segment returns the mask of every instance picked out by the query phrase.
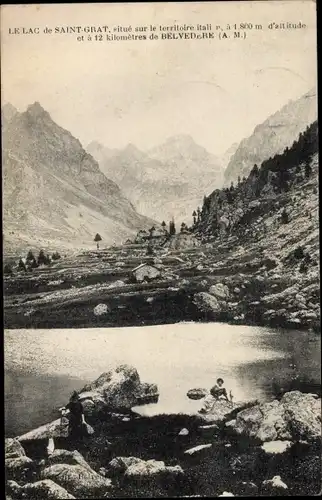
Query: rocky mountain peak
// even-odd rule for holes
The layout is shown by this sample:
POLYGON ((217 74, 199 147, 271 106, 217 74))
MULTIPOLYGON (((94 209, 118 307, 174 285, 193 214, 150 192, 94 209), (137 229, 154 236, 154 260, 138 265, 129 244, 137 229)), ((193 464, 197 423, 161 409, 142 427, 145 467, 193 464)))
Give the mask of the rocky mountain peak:
POLYGON ((317 109, 316 90, 312 88, 298 99, 290 101, 281 108, 271 115, 263 122, 257 125, 251 135, 241 141, 237 149, 230 159, 225 172, 225 184, 230 185, 231 181, 236 181, 239 176, 247 176, 255 164, 260 164, 267 159, 283 152, 286 147, 290 147, 297 138, 299 134, 305 130, 307 126, 317 119, 317 109))
POLYGON ((2 110, 2 119, 5 121, 10 121, 18 112, 18 110, 9 102, 3 105, 1 112, 2 110))
POLYGON ((36 118, 37 117, 49 116, 49 114, 41 105, 37 100, 36 102, 35 102, 27 107, 26 113, 31 116, 36 118))

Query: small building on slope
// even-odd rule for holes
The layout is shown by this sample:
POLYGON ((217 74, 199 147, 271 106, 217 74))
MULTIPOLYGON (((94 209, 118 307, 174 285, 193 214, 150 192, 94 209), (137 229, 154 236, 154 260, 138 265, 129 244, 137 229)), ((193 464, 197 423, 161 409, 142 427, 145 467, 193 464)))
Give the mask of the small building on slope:
POLYGON ((131 271, 131 276, 134 281, 138 283, 139 283, 156 279, 160 277, 161 273, 160 269, 152 264, 144 263, 138 266, 131 271))

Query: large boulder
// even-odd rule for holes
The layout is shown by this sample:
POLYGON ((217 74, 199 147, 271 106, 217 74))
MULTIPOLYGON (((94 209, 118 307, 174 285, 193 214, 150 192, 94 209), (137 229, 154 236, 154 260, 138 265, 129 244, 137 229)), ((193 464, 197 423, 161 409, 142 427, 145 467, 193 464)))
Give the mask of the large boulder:
POLYGON ((201 312, 210 313, 217 313, 221 312, 222 308, 217 298, 210 294, 206 292, 199 292, 195 294, 193 298, 193 302, 201 312))
POLYGON ((162 479, 170 478, 174 478, 179 476, 183 476, 184 472, 180 466, 166 466, 163 461, 151 460, 146 461, 135 457, 115 457, 109 464, 109 469, 118 474, 124 474, 124 477, 129 480, 134 479, 153 479, 158 478, 162 479))
POLYGON ((126 470, 124 474, 126 478, 137 478, 161 476, 164 477, 173 477, 182 476, 184 473, 181 467, 177 465, 175 466, 166 466, 164 462, 151 459, 146 461, 140 459, 140 462, 132 463, 126 470))
POLYGON ((217 284, 212 285, 209 290, 209 293, 215 297, 220 300, 228 300, 230 296, 230 294, 229 289, 227 285, 221 283, 217 283, 217 284))
POLYGON ((126 471, 129 466, 142 462, 142 460, 136 457, 135 457, 129 456, 131 457, 117 457, 112 460, 109 464, 109 467, 110 471, 116 474, 122 474, 126 471))
POLYGON ((237 412, 242 410, 246 406, 250 405, 252 403, 238 402, 230 402, 224 399, 217 400, 212 396, 208 394, 204 400, 201 408, 198 413, 200 417, 208 423, 213 423, 220 424, 232 419, 233 419, 237 412))
POLYGON ((17 438, 19 442, 23 443, 28 441, 41 440, 50 438, 61 437, 68 437, 68 425, 62 425, 61 419, 57 419, 47 424, 45 424, 22 435, 17 438))
POLYGON ((321 400, 317 395, 311 394, 304 394, 299 391, 292 391, 284 395, 280 401, 275 400, 269 403, 260 404, 244 410, 238 413, 233 428, 237 434, 254 438, 262 442, 281 440, 313 440, 321 436, 321 400))
POLYGON ((92 413, 102 409, 113 411, 124 411, 129 410, 134 406, 155 402, 157 402, 159 396, 156 384, 142 383, 136 368, 126 365, 121 365, 114 370, 104 373, 96 380, 92 383, 87 385, 80 391, 79 395, 83 403, 85 413, 92 413))
POLYGON ((281 476, 278 475, 273 477, 273 478, 268 480, 264 480, 262 484, 262 493, 266 494, 269 496, 284 494, 288 489, 288 487, 284 481, 282 481, 281 476))
POLYGON ((26 456, 19 456, 21 457, 9 458, 5 458, 5 470, 7 479, 20 480, 30 480, 36 471, 36 465, 33 460, 26 456))
POLYGON ((288 422, 290 431, 293 437, 297 440, 309 440, 321 436, 321 398, 314 394, 304 394, 299 391, 286 392, 280 401, 284 408, 285 417, 288 422))
MULTIPOLYGON (((133 367, 126 365, 122 365, 113 370, 101 374, 95 381, 87 385, 80 391, 79 396, 83 406, 85 415, 96 415, 101 411, 108 412, 129 411, 132 407, 145 404, 157 402, 159 395, 157 385, 141 382, 137 370, 133 367)), ((19 442, 29 441, 37 439, 45 439, 51 437, 67 437, 67 426, 62 424, 61 419, 57 419, 25 434, 18 438, 19 442)))
POLYGON ((80 465, 58 464, 54 464, 44 469, 41 473, 41 479, 50 479, 59 485, 77 498, 100 497, 108 493, 111 489, 111 480, 105 478, 93 470, 80 465))
POLYGON ((47 459, 47 465, 50 466, 56 464, 79 465, 91 471, 93 471, 89 465, 85 460, 81 454, 76 450, 70 451, 63 449, 56 449, 47 459))
POLYGON ((30 500, 62 500, 75 499, 75 496, 71 495, 66 489, 60 486, 53 481, 49 479, 45 479, 33 483, 29 483, 20 488, 20 492, 21 496, 30 500))
POLYGON ((6 439, 5 440, 5 454, 6 458, 16 458, 21 457, 26 455, 24 448, 22 446, 18 440, 14 438, 8 438, 6 439))

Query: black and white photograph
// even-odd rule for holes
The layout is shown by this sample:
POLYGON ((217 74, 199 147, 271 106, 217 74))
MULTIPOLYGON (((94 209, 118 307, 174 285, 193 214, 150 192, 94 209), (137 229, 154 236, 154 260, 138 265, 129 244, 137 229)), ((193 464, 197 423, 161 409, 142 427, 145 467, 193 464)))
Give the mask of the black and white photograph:
POLYGON ((5 494, 7 500, 55 500, 61 499, 307 496, 321 495, 321 366, 317 74, 317 39, 316 2, 309 0, 46 4, 1 5, 1 94, 5 446, 5 494))

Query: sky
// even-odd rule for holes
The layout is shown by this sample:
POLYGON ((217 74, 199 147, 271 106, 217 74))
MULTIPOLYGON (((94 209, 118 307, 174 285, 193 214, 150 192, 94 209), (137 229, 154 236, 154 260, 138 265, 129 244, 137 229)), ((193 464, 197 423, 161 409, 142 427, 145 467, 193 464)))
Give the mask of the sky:
POLYGON ((59 125, 70 131, 86 147, 93 139, 111 148, 122 148, 131 142, 144 151, 154 147, 173 135, 188 134, 198 143, 216 155, 221 155, 234 143, 250 135, 255 127, 290 100, 299 97, 316 85, 316 30, 315 3, 310 0, 240 2, 127 4, 74 4, 1 6, 2 103, 9 102, 22 112, 29 104, 38 101, 59 125), (263 30, 249 29, 245 39, 218 39, 218 30, 214 39, 197 40, 101 41, 77 41, 75 34, 43 34, 42 29, 71 26, 121 26, 156 25, 169 26, 176 24, 212 24, 212 29, 245 22, 263 25, 263 30), (269 23, 303 22, 308 26, 304 29, 268 29, 269 23), (39 27, 42 34, 9 34, 15 27, 28 29, 39 27))

